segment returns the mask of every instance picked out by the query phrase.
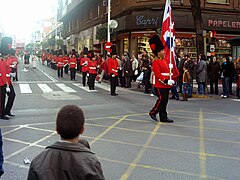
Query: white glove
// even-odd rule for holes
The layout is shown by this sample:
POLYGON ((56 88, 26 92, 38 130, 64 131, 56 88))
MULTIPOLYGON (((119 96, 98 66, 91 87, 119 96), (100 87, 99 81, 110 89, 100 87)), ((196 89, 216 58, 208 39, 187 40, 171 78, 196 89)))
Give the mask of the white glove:
POLYGON ((114 73, 113 75, 112 73, 112 77, 115 77, 114 73))
POLYGON ((6 87, 6 92, 10 92, 11 91, 9 87, 6 87))
POLYGON ((173 64, 171 62, 169 65, 169 69, 173 69, 173 64))
POLYGON ((168 80, 168 85, 172 86, 173 85, 175 84, 174 80, 168 80))

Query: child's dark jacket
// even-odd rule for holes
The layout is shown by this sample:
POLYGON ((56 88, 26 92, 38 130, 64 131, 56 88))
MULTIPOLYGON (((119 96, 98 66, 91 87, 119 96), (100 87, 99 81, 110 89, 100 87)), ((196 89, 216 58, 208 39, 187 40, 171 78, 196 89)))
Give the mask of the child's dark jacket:
POLYGON ((71 143, 59 141, 47 147, 45 151, 42 152, 34 158, 30 166, 28 177, 28 180, 60 180, 58 179, 65 180, 101 180, 105 179, 103 175, 102 169, 100 163, 96 157, 93 152, 92 152, 87 148, 83 145, 79 143, 71 143))

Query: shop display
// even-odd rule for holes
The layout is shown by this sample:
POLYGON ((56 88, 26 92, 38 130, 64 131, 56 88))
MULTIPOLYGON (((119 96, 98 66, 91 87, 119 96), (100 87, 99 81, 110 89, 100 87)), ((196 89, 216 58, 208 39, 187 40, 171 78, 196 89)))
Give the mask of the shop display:
POLYGON ((144 51, 151 52, 151 49, 148 42, 149 41, 149 37, 138 37, 138 52, 139 54, 143 52, 144 51))
POLYGON ((195 38, 176 38, 175 43, 176 41, 176 51, 179 55, 182 51, 185 54, 189 54, 190 56, 190 58, 194 59, 198 58, 195 56, 197 56, 196 49, 196 43, 195 38))

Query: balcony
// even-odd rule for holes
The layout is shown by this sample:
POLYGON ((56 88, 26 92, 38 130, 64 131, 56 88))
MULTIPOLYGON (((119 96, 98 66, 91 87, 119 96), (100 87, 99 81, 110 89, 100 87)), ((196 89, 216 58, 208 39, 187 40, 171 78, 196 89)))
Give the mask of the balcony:
POLYGON ((72 11, 80 4, 85 0, 73 0, 68 6, 62 9, 62 13, 59 13, 59 17, 58 20, 60 21, 64 20, 62 19, 64 18, 72 11))

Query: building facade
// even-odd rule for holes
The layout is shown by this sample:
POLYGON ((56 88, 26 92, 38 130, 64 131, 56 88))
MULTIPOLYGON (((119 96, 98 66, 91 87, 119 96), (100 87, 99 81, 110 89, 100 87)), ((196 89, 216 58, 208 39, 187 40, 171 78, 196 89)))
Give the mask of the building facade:
MULTIPOLYGON (((117 44, 119 54, 127 51, 136 55, 145 50, 150 52, 150 48, 148 42, 149 37, 161 29, 162 20, 165 3, 165 0, 111 0, 111 19, 114 19, 118 21, 118 27, 112 30, 110 41, 117 44)), ((67 47, 70 49, 74 48, 80 52, 85 46, 98 52, 100 51, 100 41, 96 39, 97 27, 106 26, 107 20, 107 0, 72 0, 72 1, 59 10, 58 22, 59 21, 63 22, 63 37, 67 39, 67 47)), ((231 47, 228 40, 235 38, 240 35, 240 0, 201 0, 202 15, 205 43, 205 51, 209 53, 217 55, 219 58, 233 54, 234 59, 240 52, 240 48, 231 49, 231 47), (214 32, 215 44, 214 51, 210 52, 208 45, 208 41, 210 32, 214 32)), ((172 0, 172 11, 175 24, 176 36, 176 41, 177 51, 187 51, 192 58, 196 58, 196 50, 195 46, 196 42, 195 37, 195 29, 189 0, 172 0)))

